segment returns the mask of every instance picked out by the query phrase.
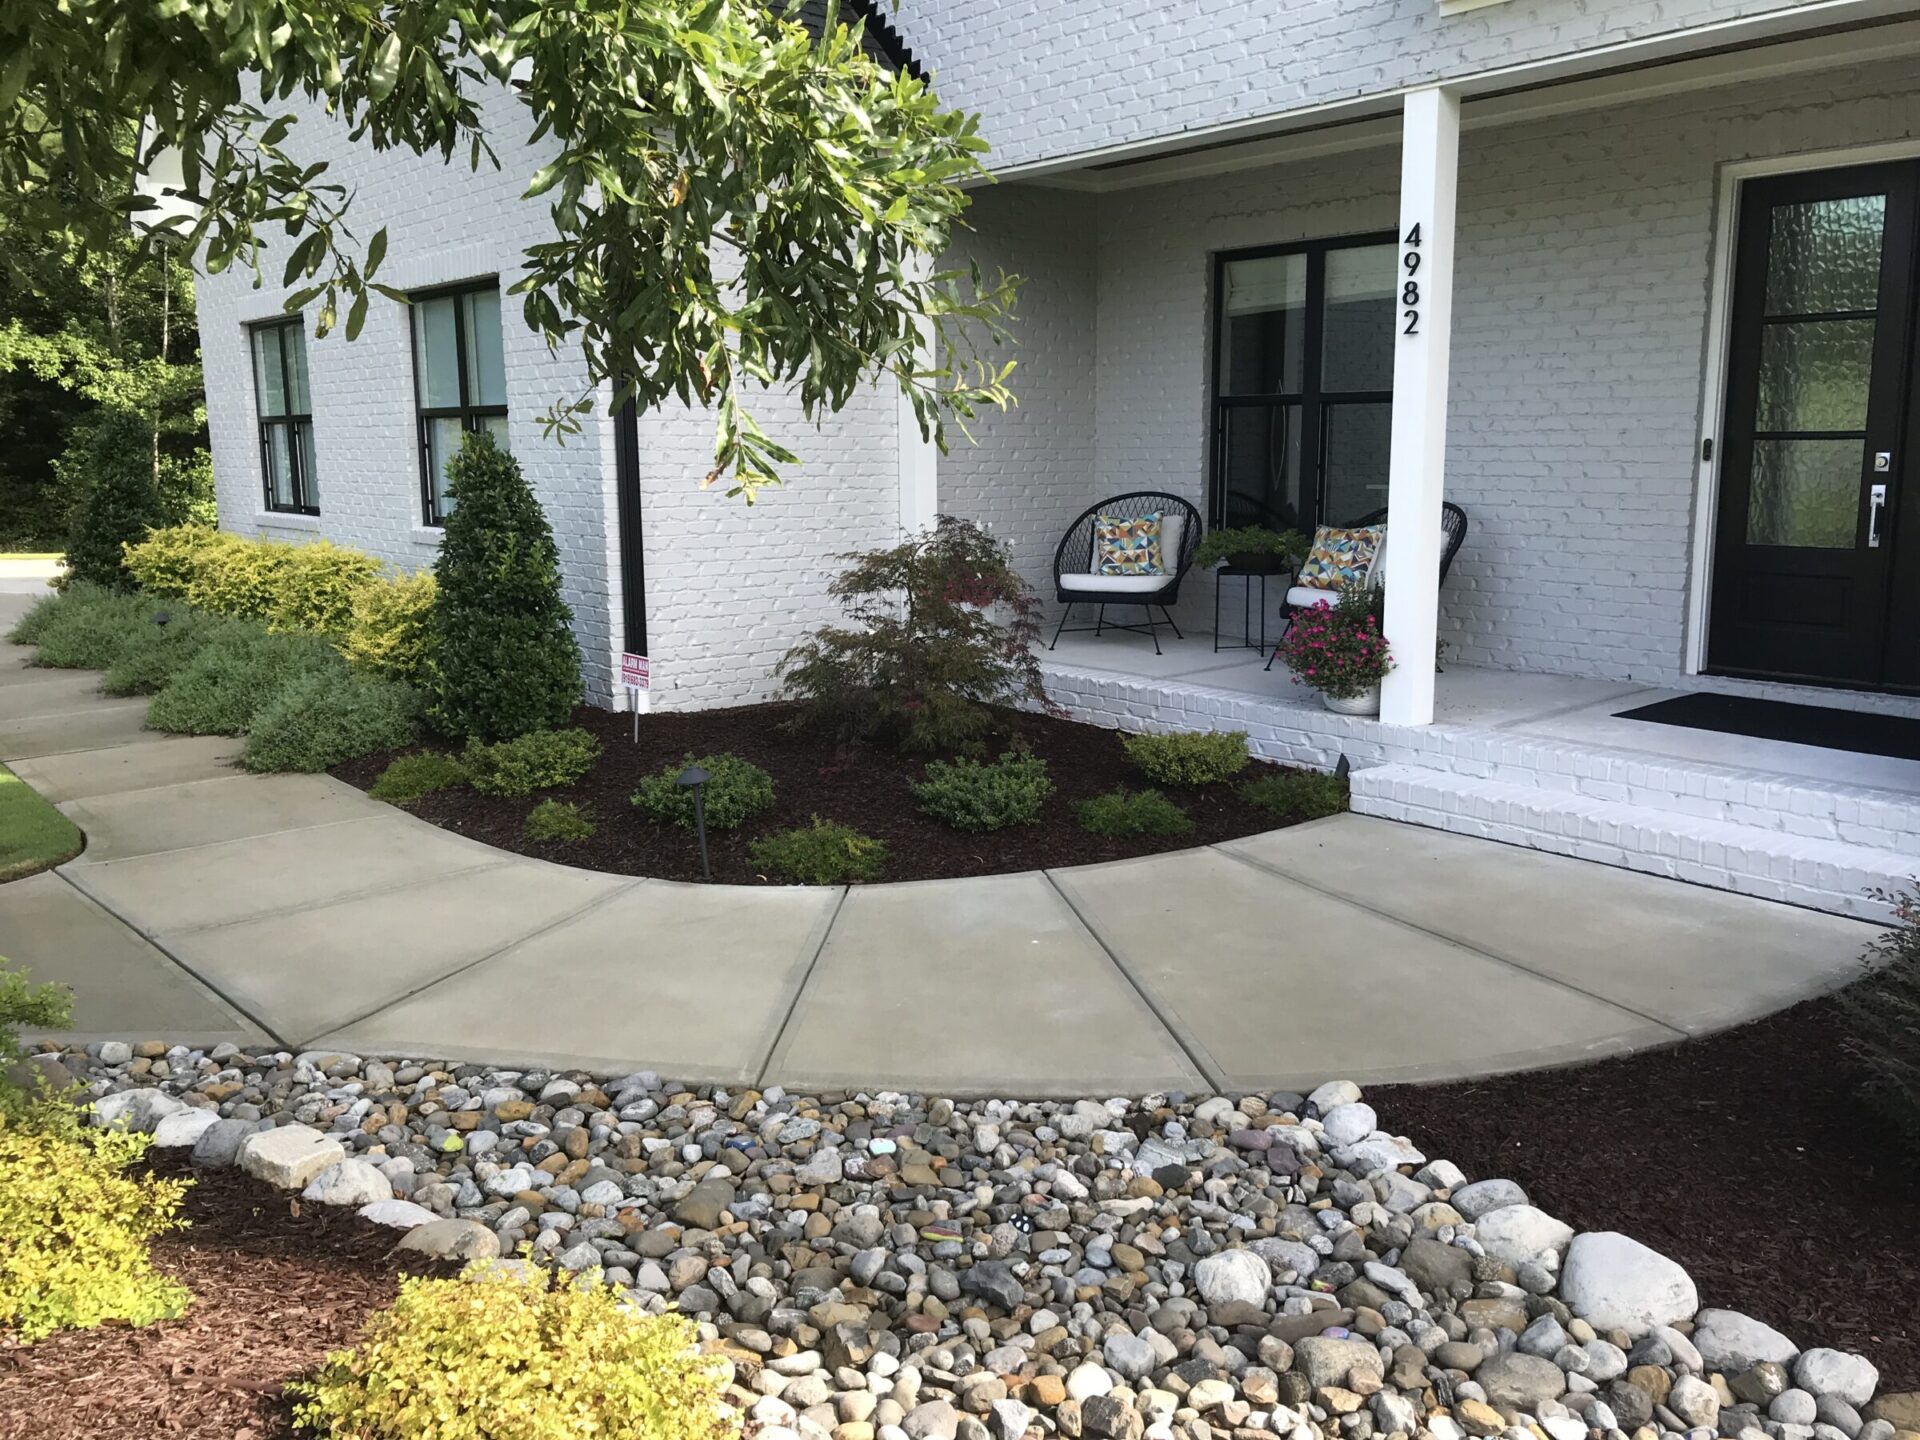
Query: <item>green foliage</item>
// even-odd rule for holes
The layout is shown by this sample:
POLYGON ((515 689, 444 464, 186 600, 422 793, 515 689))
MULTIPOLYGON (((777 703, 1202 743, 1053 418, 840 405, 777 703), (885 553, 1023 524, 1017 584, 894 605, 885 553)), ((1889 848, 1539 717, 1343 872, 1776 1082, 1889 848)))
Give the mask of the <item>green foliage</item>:
POLYGON ((310 309, 319 335, 341 324, 352 340, 365 320, 387 249, 387 231, 355 232, 352 189, 303 161, 313 147, 301 124, 343 125, 375 147, 490 164, 495 126, 514 139, 537 133, 551 159, 530 181, 553 227, 520 258, 524 321, 553 345, 576 344, 585 362, 581 390, 548 410, 549 428, 572 429, 602 383, 644 412, 673 397, 714 409, 714 469, 750 498, 792 454, 762 433, 748 409, 766 388, 798 395, 808 424, 889 374, 911 399, 924 433, 1006 401, 1010 363, 981 360, 982 347, 1003 342, 1012 282, 920 266, 949 250, 987 147, 974 117, 942 109, 924 81, 884 71, 843 23, 815 44, 790 6, 747 0, 489 0, 392 6, 364 0, 130 6, 120 0, 0 7, 0 55, 8 56, 0 102, 0 225, 25 233, 71 228, 84 245, 106 245, 128 229, 125 203, 145 156, 134 153, 130 117, 147 116, 149 147, 185 156, 184 188, 200 202, 191 218, 167 218, 132 203, 178 253, 199 255, 211 274, 240 263, 262 278, 261 251, 269 236, 285 263, 269 278, 293 289, 287 309, 310 309), (507 108, 481 105, 488 92, 511 98, 507 108))
POLYGON ((93 425, 86 445, 84 484, 74 499, 66 548, 69 583, 83 581, 123 591, 134 587, 124 564, 123 547, 164 522, 153 466, 151 428, 130 411, 109 408, 93 425))
POLYGON ((802 701, 802 722, 827 728, 843 737, 887 740, 918 752, 942 753, 977 745, 995 723, 987 705, 1027 703, 1044 708, 1048 704, 1034 647, 1039 635, 1039 602, 1012 566, 1009 548, 974 522, 943 516, 933 528, 892 547, 843 557, 852 563, 829 587, 846 612, 848 624, 825 626, 790 650, 777 667, 786 694, 802 701))
POLYGON ((1280 817, 1300 821, 1321 818, 1345 812, 1348 808, 1348 781, 1335 774, 1298 770, 1285 770, 1248 781, 1239 788, 1238 794, 1249 803, 1280 817))
POLYGON ((1034 823, 1053 789, 1045 760, 1026 752, 1009 751, 990 763, 964 759, 952 762, 936 761, 927 765, 924 781, 911 787, 922 811, 956 829, 972 832, 995 831, 1012 825, 1034 823))
POLYGON ((322 539, 299 544, 248 537, 192 524, 160 528, 126 549, 126 570, 148 594, 181 600, 211 614, 266 622, 269 629, 344 636, 352 629, 354 608, 362 592, 384 583, 382 564, 370 555, 322 539))
POLYGON ((31 982, 25 972, 11 968, 4 959, 0 959, 0 1072, 21 1055, 18 1031, 23 1027, 42 1029, 65 1029, 71 1024, 71 992, 65 987, 54 983, 38 984, 31 982))
POLYGON ((55 598, 40 602, 15 631, 15 638, 38 646, 33 663, 54 668, 109 669, 120 656, 135 631, 150 624, 157 607, 145 599, 82 581, 55 598))
POLYGON ((821 885, 862 883, 877 879, 887 864, 888 848, 885 842, 865 835, 842 824, 815 816, 809 826, 779 831, 754 840, 748 850, 752 864, 770 875, 800 884, 821 885))
POLYGON ((430 616, 428 656, 434 690, 433 721, 449 735, 498 740, 564 726, 582 697, 579 656, 570 628, 571 613, 560 597, 558 553, 547 518, 514 459, 498 447, 489 433, 469 434, 448 469, 449 491, 455 502, 434 569, 439 593, 430 616))
POLYGON ((599 740, 584 730, 535 731, 494 743, 470 740, 462 760, 466 777, 476 791, 489 795, 524 796, 536 790, 570 784, 587 774, 600 754, 599 740))
POLYGON ((183 607, 145 603, 140 620, 126 626, 120 634, 118 648, 102 679, 101 688, 108 695, 126 696, 154 694, 164 687, 212 638, 233 622, 207 616, 183 607), (158 623, 160 615, 166 616, 166 624, 158 623))
POLYGON ((467 769, 457 757, 441 752, 428 751, 397 757, 388 765, 367 792, 372 798, 398 805, 410 804, 426 795, 466 783, 467 769))
POLYGON ((1294 530, 1278 531, 1261 525, 1211 529, 1201 540, 1195 550, 1193 564, 1198 568, 1208 568, 1232 556, 1276 556, 1284 558, 1304 556, 1310 546, 1305 536, 1294 530))
POLYGON ((178 734, 244 734, 281 689, 298 678, 316 675, 344 678, 347 668, 324 640, 314 636, 270 633, 258 626, 236 622, 217 631, 156 695, 146 715, 148 728, 178 734))
POLYGON ((1250 761, 1246 731, 1135 735, 1126 737, 1122 745, 1129 759, 1152 781, 1170 785, 1199 786, 1225 780, 1242 771, 1250 761))
POLYGON ((433 573, 428 571, 377 580, 360 588, 353 596, 348 626, 338 649, 356 670, 423 685, 427 680, 425 664, 431 616, 438 590, 433 573))
POLYGON ((611 1286, 568 1281, 552 1284, 543 1272, 520 1275, 498 1266, 471 1269, 462 1279, 404 1278, 394 1306, 371 1316, 355 1349, 331 1354, 315 1378, 290 1384, 296 1423, 319 1440, 617 1440, 721 1440, 739 1430, 722 1401, 732 1362, 700 1353, 694 1324, 678 1315, 646 1316, 631 1309, 611 1286))
POLYGON ((1861 1095, 1891 1126, 1914 1154, 1920 1157, 1920 893, 1875 891, 1872 896, 1893 906, 1894 925, 1871 941, 1866 956, 1867 976, 1839 993, 1838 1003, 1852 1032, 1845 1046, 1866 1073, 1861 1095))
POLYGON ((177 1212, 188 1182, 126 1175, 150 1145, 150 1137, 116 1131, 83 1131, 67 1116, 36 1124, 35 1115, 60 1104, 47 1100, 0 1117, 0 1324, 29 1344, 59 1330, 91 1328, 113 1320, 142 1325, 181 1314, 190 1298, 184 1287, 153 1269, 148 1245, 153 1237, 182 1226, 177 1212))
POLYGON ((84 593, 97 587, 69 587, 65 592, 45 594, 34 600, 26 612, 14 625, 7 635, 9 641, 16 644, 38 644, 41 636, 69 606, 76 588, 84 593))
POLYGON ((1194 822, 1181 807, 1155 790, 1131 791, 1121 788, 1081 802, 1074 809, 1080 827, 1094 835, 1121 838, 1142 836, 1169 837, 1187 834, 1194 828, 1194 822))
POLYGON ((285 547, 289 552, 281 563, 266 617, 271 629, 345 636, 351 628, 354 602, 360 592, 382 579, 382 564, 370 555, 322 539, 285 547))
MULTIPOLYGON (((0 765, 0 884, 59 865, 82 851, 84 841, 80 831, 72 822, 4 765, 0 765)), ((4 1010, 0 1010, 0 1028, 5 1024, 4 1010)))
POLYGON ((417 691, 403 683, 360 674, 337 665, 320 667, 292 676, 251 719, 240 763, 254 772, 316 772, 376 750, 400 748, 417 740, 423 703, 417 691))
POLYGON ((706 826, 711 830, 733 830, 774 805, 774 785, 771 777, 756 765, 730 753, 697 757, 689 755, 681 764, 667 766, 657 774, 642 780, 630 802, 651 820, 692 830, 696 822, 692 788, 677 786, 677 777, 688 767, 695 766, 709 772, 710 779, 704 784, 702 801, 706 826))
POLYGON ((549 799, 540 802, 530 811, 525 823, 525 834, 529 840, 545 843, 576 843, 591 838, 598 829, 593 818, 574 803, 549 799))

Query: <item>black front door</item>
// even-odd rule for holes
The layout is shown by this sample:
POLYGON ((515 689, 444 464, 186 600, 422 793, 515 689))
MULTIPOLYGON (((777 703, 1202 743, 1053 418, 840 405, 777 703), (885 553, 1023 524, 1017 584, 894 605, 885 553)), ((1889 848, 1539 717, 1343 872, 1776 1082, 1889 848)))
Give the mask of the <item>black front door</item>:
POLYGON ((1708 662, 1714 672, 1871 687, 1920 685, 1920 651, 1908 613, 1920 596, 1920 499, 1907 502, 1910 447, 1902 442, 1912 408, 1916 206, 1920 161, 1752 180, 1741 192, 1712 582, 1708 662))

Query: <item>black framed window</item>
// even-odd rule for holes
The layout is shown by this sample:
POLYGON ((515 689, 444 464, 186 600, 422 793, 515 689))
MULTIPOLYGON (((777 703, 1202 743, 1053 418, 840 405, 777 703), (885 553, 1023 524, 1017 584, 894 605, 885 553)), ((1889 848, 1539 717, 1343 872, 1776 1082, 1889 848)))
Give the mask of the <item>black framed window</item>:
POLYGON ((459 449, 464 431, 489 431, 504 450, 508 443, 508 412, 503 358, 500 296, 497 279, 477 284, 410 296, 422 474, 423 515, 426 525, 441 526, 453 506, 446 489, 446 466, 459 449))
POLYGON ((1211 521, 1216 526, 1264 525, 1310 531, 1320 523, 1345 524, 1385 505, 1391 420, 1396 268, 1395 236, 1390 232, 1217 254, 1215 258, 1211 521))
POLYGON ((309 380, 301 317, 253 325, 250 336, 253 358, 265 504, 269 511, 306 514, 319 514, 318 478, 314 450, 309 380))

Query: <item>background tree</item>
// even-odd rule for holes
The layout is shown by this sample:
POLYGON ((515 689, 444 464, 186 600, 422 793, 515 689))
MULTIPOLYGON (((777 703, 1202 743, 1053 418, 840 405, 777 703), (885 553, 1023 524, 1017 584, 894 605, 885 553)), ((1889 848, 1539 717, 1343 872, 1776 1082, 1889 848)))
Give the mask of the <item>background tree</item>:
POLYGON ((150 427, 141 417, 124 408, 110 407, 89 428, 87 447, 81 466, 84 478, 73 500, 71 526, 66 545, 69 580, 90 582, 118 590, 131 590, 134 584, 125 566, 124 545, 144 538, 150 528, 165 522, 153 476, 150 427))
POLYGON ((449 493, 454 501, 434 568, 438 594, 429 621, 427 663, 433 697, 430 719, 448 735, 493 741, 566 725, 582 694, 579 653, 570 629, 571 614, 559 593, 559 557, 548 521, 515 460, 483 432, 469 434, 448 468, 449 493))
POLYGON ((942 440, 943 420, 1006 401, 1009 366, 980 360, 972 345, 999 340, 1012 282, 929 271, 968 202, 963 185, 984 176, 975 118, 943 110, 923 82, 876 65, 829 1, 826 33, 816 44, 786 0, 777 14, 750 0, 374 0, 65 0, 0 7, 0 215, 28 224, 65 223, 64 194, 123 198, 84 207, 71 221, 100 236, 147 203, 133 197, 137 168, 178 152, 179 192, 201 208, 170 228, 217 272, 237 262, 259 269, 262 233, 284 231, 282 283, 301 286, 288 308, 316 307, 317 329, 357 334, 375 290, 387 235, 355 236, 350 194, 296 154, 298 128, 339 122, 372 147, 492 162, 492 137, 478 100, 487 85, 511 85, 534 139, 553 154, 527 191, 548 198, 552 237, 528 247, 520 292, 527 322, 553 344, 576 343, 585 359, 588 387, 547 412, 549 431, 573 429, 602 381, 646 408, 669 397, 713 406, 717 425, 710 483, 725 474, 747 498, 795 457, 751 418, 761 387, 793 388, 811 419, 889 373, 911 398, 924 432, 942 440), (148 120, 136 164, 116 138, 130 115, 148 120))

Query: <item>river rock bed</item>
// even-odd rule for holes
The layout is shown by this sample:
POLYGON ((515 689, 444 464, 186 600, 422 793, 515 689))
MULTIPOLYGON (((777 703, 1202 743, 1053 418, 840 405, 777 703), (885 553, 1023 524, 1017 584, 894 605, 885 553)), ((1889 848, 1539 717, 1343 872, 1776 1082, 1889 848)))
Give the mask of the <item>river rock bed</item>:
POLYGON ((1337 1080, 1304 1095, 966 1102, 887 1092, 802 1094, 497 1067, 107 1042, 34 1059, 51 1079, 85 1086, 97 1120, 151 1132, 156 1143, 395 1228, 400 1247, 460 1260, 516 1255, 616 1284, 648 1312, 678 1307, 735 1366, 736 1397, 762 1440, 1079 1440, 1213 1440, 1217 1437, 1603 1440, 1920 1440, 1920 1394, 1882 1394, 1868 1357, 1796 1345, 1755 1318, 1706 1308, 1682 1268, 1625 1235, 1575 1231, 1535 1207, 1512 1180, 1469 1177, 1386 1128, 1356 1086, 1337 1080))

